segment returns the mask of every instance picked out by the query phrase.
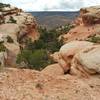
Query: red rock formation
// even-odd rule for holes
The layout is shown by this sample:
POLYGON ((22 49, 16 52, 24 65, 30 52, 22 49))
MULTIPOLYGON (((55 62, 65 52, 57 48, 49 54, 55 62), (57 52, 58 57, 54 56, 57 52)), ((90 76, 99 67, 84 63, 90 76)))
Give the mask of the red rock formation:
POLYGON ((6 39, 8 35, 9 36, 13 39, 13 43, 9 43, 5 42, 4 44, 8 50, 8 56, 9 56, 7 60, 7 63, 8 61, 9 65, 13 65, 16 64, 16 57, 17 55, 20 51, 20 45, 19 41, 16 40, 22 40, 26 38, 26 37, 30 37, 32 40, 33 41, 38 39, 39 38, 39 34, 37 30, 37 24, 35 19, 30 13, 26 13, 22 11, 22 10, 15 7, 9 6, 3 5, 6 6, 2 8, 2 10, 0 10, 0 34, 5 35, 6 35, 6 39))
POLYGON ((35 19, 31 14, 27 13, 26 13, 20 9, 19 9, 15 7, 10 6, 8 7, 1 8, 3 9, 0 11, 0 18, 1 22, 0 20, 2 26, 2 22, 3 24, 5 21, 5 25, 7 23, 13 23, 18 25, 20 29, 20 34, 24 34, 24 36, 30 36, 28 37, 32 38, 33 41, 37 39, 38 39, 39 35, 38 31, 37 30, 37 24, 35 19), (15 20, 15 22, 12 22, 11 19, 15 20))
POLYGON ((64 41, 66 42, 74 40, 84 40, 91 36, 96 34, 100 34, 100 27, 99 29, 100 25, 100 10, 99 12, 100 6, 95 6, 97 7, 82 8, 80 11, 80 15, 79 16, 74 22, 76 26, 76 27, 70 30, 67 34, 63 35, 64 41))

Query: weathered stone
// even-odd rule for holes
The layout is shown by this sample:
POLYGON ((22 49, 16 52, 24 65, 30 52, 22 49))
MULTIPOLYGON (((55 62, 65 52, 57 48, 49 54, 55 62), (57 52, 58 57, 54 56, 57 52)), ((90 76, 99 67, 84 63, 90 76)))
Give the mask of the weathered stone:
POLYGON ((35 19, 31 14, 23 12, 22 10, 15 7, 13 7, 9 5, 2 4, 3 7, 2 8, 0 12, 0 35, 1 33, 0 37, 0 41, 3 41, 5 46, 8 50, 8 56, 9 54, 8 61, 9 63, 13 63, 13 65, 14 65, 16 61, 16 57, 17 55, 20 51, 20 44, 23 48, 24 47, 21 41, 22 41, 26 38, 28 37, 32 39, 32 41, 37 40, 39 38, 39 34, 37 30, 37 24, 35 19), (13 43, 8 43, 7 39, 8 35, 13 41, 13 43))
POLYGON ((60 66, 58 63, 54 64, 49 65, 40 72, 54 77, 56 76, 63 75, 64 75, 64 71, 61 66, 60 66))
POLYGON ((100 45, 95 45, 97 46, 91 46, 82 50, 74 56, 74 58, 72 62, 71 71, 72 69, 71 73, 76 74, 80 74, 76 72, 80 72, 78 71, 80 71, 82 75, 82 72, 85 76, 86 73, 91 74, 93 74, 100 73, 100 45), (75 70, 73 71, 74 68, 75 70), (76 69, 76 71, 75 73, 75 71, 76 69))
POLYGON ((91 6, 93 7, 84 8, 80 9, 80 14, 78 18, 74 21, 74 23, 76 26, 76 27, 72 29, 66 34, 62 36, 63 39, 65 43, 70 41, 77 40, 86 40, 87 38, 96 34, 100 34, 100 27, 99 29, 100 25, 100 6, 91 6))
POLYGON ((1 52, 0 53, 0 71, 6 66, 5 62, 7 58, 7 53, 3 51, 1 52))

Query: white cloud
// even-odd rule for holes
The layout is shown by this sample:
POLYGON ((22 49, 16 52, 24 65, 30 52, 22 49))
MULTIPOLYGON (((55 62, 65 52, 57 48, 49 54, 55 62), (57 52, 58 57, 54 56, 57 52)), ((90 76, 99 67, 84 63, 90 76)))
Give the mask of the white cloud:
POLYGON ((9 3, 13 5, 23 9, 27 11, 42 11, 46 10, 49 11, 47 10, 54 11, 54 10, 57 11, 57 10, 60 11, 58 10, 63 11, 67 11, 71 10, 69 11, 74 10, 72 11, 78 10, 82 7, 92 6, 96 5, 100 5, 100 0, 15 0, 17 1, 13 0, 3 0, 4 3, 9 3))

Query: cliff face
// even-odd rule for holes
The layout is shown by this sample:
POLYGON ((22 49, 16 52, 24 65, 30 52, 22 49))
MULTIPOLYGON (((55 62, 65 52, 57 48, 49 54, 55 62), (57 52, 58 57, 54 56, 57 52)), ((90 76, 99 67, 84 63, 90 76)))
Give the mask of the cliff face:
POLYGON ((80 9, 80 15, 82 18, 83 24, 86 25, 100 24, 100 6, 95 6, 97 7, 93 6, 95 7, 84 8, 80 9))
POLYGON ((0 37, 1 35, 0 40, 1 43, 3 41, 4 42, 4 46, 6 47, 8 51, 7 50, 8 56, 7 63, 11 64, 12 63, 14 62, 15 65, 16 60, 16 56, 20 51, 20 45, 23 45, 19 43, 21 42, 19 41, 23 41, 26 38, 28 37, 32 39, 32 41, 37 40, 39 38, 39 34, 37 30, 37 24, 35 19, 30 13, 26 13, 20 9, 19 9, 15 7, 9 6, 11 5, 1 4, 0 2, 0 37), (10 38, 10 43, 8 39, 10 38))
POLYGON ((84 40, 91 36, 95 35, 99 35, 100 33, 100 27, 99 29, 100 25, 100 6, 93 6, 95 7, 84 8, 80 9, 80 14, 78 18, 74 21, 75 27, 76 28, 74 28, 67 33, 68 34, 63 35, 63 37, 66 43, 67 42, 73 40, 84 40))
MULTIPOLYGON (((15 7, 5 5, 5 6, 0 9, 0 25, 1 27, 4 23, 5 25, 8 24, 7 28, 6 26, 5 34, 7 29, 8 31, 9 29, 9 24, 12 24, 12 27, 14 23, 15 24, 19 27, 19 32, 15 33, 20 36, 20 38, 24 36, 31 36, 32 40, 36 40, 37 39, 39 35, 37 31, 37 24, 35 19, 30 13, 26 13, 22 11, 22 10, 15 7)), ((1 34, 1 30, 0 32, 1 34)), ((13 31, 13 28, 12 29, 13 31)))

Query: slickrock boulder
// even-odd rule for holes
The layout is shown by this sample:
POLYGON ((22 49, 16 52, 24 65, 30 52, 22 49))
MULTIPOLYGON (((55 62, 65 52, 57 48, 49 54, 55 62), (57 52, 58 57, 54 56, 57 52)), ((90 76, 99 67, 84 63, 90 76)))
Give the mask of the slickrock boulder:
POLYGON ((89 46, 93 46, 94 44, 95 43, 84 41, 72 41, 68 43, 67 43, 60 48, 59 52, 55 52, 55 53, 51 55, 52 59, 56 62, 63 68, 64 72, 65 73, 69 71, 71 66, 72 60, 75 55, 76 54, 83 49, 89 47, 89 46))
POLYGON ((51 57, 54 61, 54 62, 58 63, 58 64, 63 70, 65 74, 69 69, 69 65, 70 66, 63 58, 59 52, 55 52, 54 54, 50 55, 51 57))
POLYGON ((57 76, 64 75, 64 71, 61 66, 57 63, 55 64, 49 65, 40 72, 54 77, 57 76))
POLYGON ((61 47, 58 53, 57 52, 52 55, 52 56, 54 60, 55 61, 59 63, 60 66, 61 64, 61 66, 64 70, 64 72, 66 72, 70 69, 71 65, 71 62, 75 54, 79 52, 81 50, 88 47, 89 46, 95 45, 93 43, 85 41, 72 41, 68 43, 67 43, 61 47))
POLYGON ((87 47, 90 46, 94 45, 95 44, 87 41, 72 41, 70 42, 65 44, 60 48, 59 52, 61 55, 62 56, 63 56, 66 61, 67 59, 65 58, 69 56, 73 56, 78 52, 80 51, 78 50, 82 50, 82 49, 87 47))
POLYGON ((100 73, 100 45, 95 45, 97 46, 91 46, 82 50, 74 56, 72 63, 71 69, 71 73, 74 74, 80 74, 78 73, 79 71, 85 75, 86 73, 91 74, 100 73))
MULTIPOLYGON (((64 73, 68 72, 69 70, 69 73, 75 75, 80 76, 89 77, 89 75, 93 74, 100 73, 100 53, 99 55, 100 51, 100 47, 99 43, 98 45, 91 42, 83 41, 72 41, 68 43, 67 43, 60 48, 59 52, 56 52, 53 54, 51 56, 56 63, 57 61, 60 66, 64 71, 64 73)), ((56 66, 51 66, 54 67, 56 66)), ((54 71, 56 72, 55 69, 54 71)), ((50 65, 49 67, 51 67, 50 65)), ((53 68, 52 69, 53 71, 53 68)), ((49 70, 48 71, 49 73, 49 70)))

